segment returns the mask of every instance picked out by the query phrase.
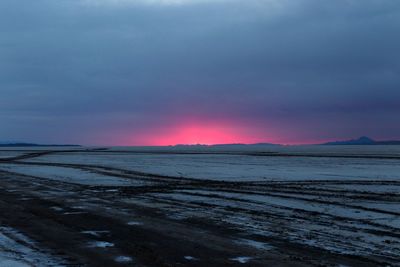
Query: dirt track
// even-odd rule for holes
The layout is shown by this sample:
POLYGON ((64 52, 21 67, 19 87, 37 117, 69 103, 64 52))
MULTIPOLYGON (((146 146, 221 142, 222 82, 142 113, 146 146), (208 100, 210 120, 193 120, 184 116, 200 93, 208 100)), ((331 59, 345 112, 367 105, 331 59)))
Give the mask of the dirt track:
POLYGON ((399 181, 338 181, 252 182, 226 182, 163 176, 100 166, 77 164, 28 162, 29 158, 38 157, 52 152, 48 151, 19 156, 2 161, 8 163, 41 166, 53 166, 73 168, 105 175, 141 181, 145 185, 132 187, 88 186, 68 183, 4 171, 0 171, 0 224, 15 228, 34 240, 50 253, 66 260, 73 266, 251 266, 336 266, 340 264, 351 266, 382 266, 388 264, 394 265, 400 261, 400 256, 395 254, 398 249, 400 233, 398 228, 372 220, 352 218, 299 208, 278 207, 272 203, 267 205, 252 197, 265 197, 304 202, 308 205, 324 205, 400 218, 400 213, 394 210, 388 210, 352 203, 359 201, 399 203, 400 195, 338 189, 334 185, 371 185, 377 187, 391 185, 400 188, 399 181), (358 232, 379 237, 385 236, 390 237, 382 245, 382 251, 363 251, 365 245, 361 240, 344 239, 329 232, 333 228, 345 232, 358 232), (298 239, 329 242, 325 245, 360 252, 347 255, 330 250, 299 243, 298 239), (92 247, 94 241, 108 242, 112 247, 92 247), (115 260, 120 256, 132 257, 132 262, 119 263, 115 260), (306 229, 304 225, 318 226, 319 231, 306 229), (268 244, 267 248, 256 248, 253 244, 268 244), (247 263, 240 263, 244 258, 247 263))

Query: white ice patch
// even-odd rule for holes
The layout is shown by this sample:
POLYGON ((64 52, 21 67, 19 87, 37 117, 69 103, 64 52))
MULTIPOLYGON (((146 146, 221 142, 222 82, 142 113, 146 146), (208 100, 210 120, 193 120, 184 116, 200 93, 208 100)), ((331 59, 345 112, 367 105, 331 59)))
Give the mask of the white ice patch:
POLYGON ((26 153, 24 152, 8 151, 0 151, 0 159, 7 159, 23 155, 24 154, 26 153))
POLYGON ((44 253, 36 246, 34 242, 30 240, 25 236, 11 228, 5 227, 0 227, 0 266, 9 267, 23 267, 40 266, 47 267, 64 266, 63 262, 59 259, 55 259, 51 256, 44 253))
POLYGON ((6 192, 14 193, 19 192, 21 191, 17 189, 5 189, 6 192))
POLYGON ((231 258, 230 260, 239 262, 240 263, 244 264, 248 262, 253 258, 251 257, 246 257, 240 256, 242 257, 231 258))
POLYGON ((127 179, 105 175, 100 174, 82 170, 73 168, 52 166, 17 165, 9 163, 0 165, 0 170, 4 170, 13 172, 25 175, 27 175, 64 182, 71 183, 87 185, 114 186, 133 186, 138 184, 138 182, 131 179, 127 179))
POLYGON ((270 250, 274 249, 274 247, 268 244, 261 242, 253 240, 245 239, 241 239, 236 241, 237 244, 241 244, 245 245, 250 246, 259 250, 270 250))
POLYGON ((184 260, 185 259, 189 261, 198 260, 194 257, 190 256, 184 256, 184 260))
MULTIPOLYGON (((334 180, 344 178, 348 180, 389 179, 400 180, 400 166, 397 160, 388 159, 360 158, 288 157, 270 157, 243 155, 211 154, 142 154, 118 153, 118 150, 102 154, 84 153, 65 153, 51 154, 28 160, 39 162, 56 162, 97 165, 156 174, 206 179, 233 181, 298 180, 334 180)), ((306 154, 327 156, 328 155, 370 155, 383 156, 400 155, 400 148, 396 146, 380 147, 375 148, 369 147, 346 147, 303 146, 301 147, 271 147, 267 152, 278 152, 286 154, 306 154)), ((254 148, 249 152, 258 152, 254 148)), ((265 152, 265 147, 261 151, 265 152)))
POLYGON ((132 226, 142 225, 142 223, 140 222, 135 221, 131 221, 127 223, 127 225, 132 226))
POLYGON ((0 266, 9 267, 31 267, 30 265, 26 264, 23 262, 8 258, 1 256, 0 257, 0 266))
POLYGON ((133 261, 133 259, 131 257, 127 256, 119 256, 115 258, 115 261, 121 263, 128 263, 133 261))
POLYGON ((52 210, 61 212, 62 210, 63 212, 63 208, 55 206, 49 208, 53 209, 52 210))
POLYGON ((110 232, 108 231, 83 231, 80 233, 84 234, 93 235, 91 236, 100 237, 102 234, 106 234, 110 232))
POLYGON ((109 242, 103 241, 94 241, 89 243, 89 247, 94 248, 105 248, 114 247, 114 244, 109 242))
POLYGON ((108 189, 110 190, 106 190, 106 192, 117 192, 120 190, 116 189, 108 189))
POLYGON ((71 208, 76 209, 85 209, 88 207, 82 206, 74 206, 71 208))
POLYGON ((78 215, 85 214, 88 212, 65 212, 62 214, 67 215, 78 215))

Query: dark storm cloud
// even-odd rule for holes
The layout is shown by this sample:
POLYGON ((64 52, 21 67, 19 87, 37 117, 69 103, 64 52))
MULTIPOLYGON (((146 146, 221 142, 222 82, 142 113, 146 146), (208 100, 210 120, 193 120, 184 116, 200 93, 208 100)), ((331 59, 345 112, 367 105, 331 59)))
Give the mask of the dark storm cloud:
POLYGON ((400 137, 400 126, 394 126, 400 111, 400 52, 400 3, 395 0, 355 0, 323 1, 311 0, 289 1, 256 0, 208 1, 59 0, 2 0, 0 5, 0 121, 2 125, 0 139, 15 138, 62 142, 96 142, 96 133, 114 128, 133 132, 179 121, 181 116, 188 115, 204 118, 235 118, 253 122, 255 127, 265 127, 265 131, 286 130, 287 134, 282 140, 293 141, 344 137, 362 134, 370 134, 379 138, 400 137))

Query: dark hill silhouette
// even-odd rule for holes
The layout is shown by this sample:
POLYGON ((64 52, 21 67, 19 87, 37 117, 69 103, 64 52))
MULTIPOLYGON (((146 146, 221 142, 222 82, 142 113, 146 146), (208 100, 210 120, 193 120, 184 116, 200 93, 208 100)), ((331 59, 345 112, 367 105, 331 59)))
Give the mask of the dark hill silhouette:
POLYGON ((0 142, 0 147, 73 147, 80 146, 80 145, 62 144, 37 144, 33 143, 15 142, 0 142))
POLYGON ((377 141, 368 137, 364 136, 357 139, 348 140, 344 141, 338 141, 328 142, 321 145, 400 145, 400 141, 394 141, 396 140, 390 141, 377 141))

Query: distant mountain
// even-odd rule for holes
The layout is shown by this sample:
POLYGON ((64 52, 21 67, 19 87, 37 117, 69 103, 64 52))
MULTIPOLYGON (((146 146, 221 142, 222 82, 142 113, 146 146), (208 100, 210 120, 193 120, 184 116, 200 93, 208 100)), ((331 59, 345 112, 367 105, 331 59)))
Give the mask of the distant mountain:
POLYGON ((249 151, 264 151, 280 145, 266 143, 248 144, 232 143, 234 144, 216 144, 212 145, 196 144, 191 145, 189 144, 180 144, 172 146, 164 147, 157 147, 161 150, 167 148, 174 151, 194 152, 206 153, 210 152, 214 153, 225 152, 235 152, 242 151, 240 152, 249 151))
POLYGON ((72 147, 81 146, 79 145, 61 144, 45 144, 47 145, 41 144, 30 143, 18 142, 0 142, 0 147, 72 147))
POLYGON ((276 146, 276 144, 268 143, 264 143, 246 144, 242 144, 239 143, 235 144, 220 144, 210 145, 210 147, 222 148, 237 147, 235 148, 243 147, 247 147, 264 146, 276 146))
POLYGON ((233 148, 252 147, 272 146, 278 146, 280 145, 269 143, 262 143, 248 144, 234 143, 232 144, 221 144, 207 145, 199 144, 191 145, 179 144, 174 146, 174 147, 181 148, 233 148))
POLYGON ((368 137, 364 136, 357 139, 348 140, 344 141, 338 141, 330 142, 322 144, 323 145, 400 145, 400 141, 377 141, 368 137))
POLYGON ((19 142, 13 141, 0 141, 0 145, 4 145, 9 144, 17 143, 19 142))
POLYGON ((376 141, 368 137, 364 136, 357 139, 348 140, 344 141, 335 141, 322 144, 324 145, 370 145, 375 144, 376 141))

